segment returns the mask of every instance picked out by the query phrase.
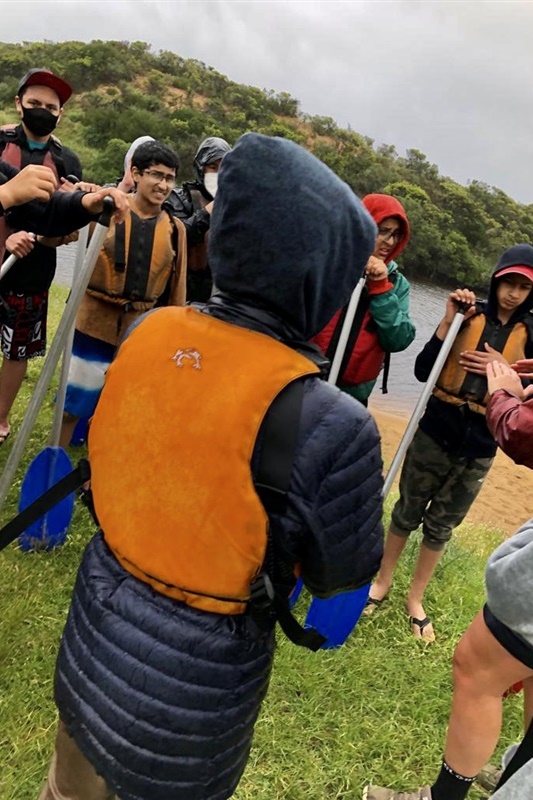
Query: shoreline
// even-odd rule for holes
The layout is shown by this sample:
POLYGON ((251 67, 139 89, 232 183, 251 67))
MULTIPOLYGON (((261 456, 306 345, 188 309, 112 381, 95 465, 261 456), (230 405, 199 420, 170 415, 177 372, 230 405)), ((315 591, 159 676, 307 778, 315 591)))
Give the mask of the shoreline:
MULTIPOLYGON (((517 465, 499 449, 481 490, 465 519, 466 523, 487 526, 510 536, 516 532, 521 525, 533 516, 533 470, 517 465)), ((394 456, 410 418, 410 414, 402 409, 384 411, 373 406, 370 400, 369 410, 376 422, 381 437, 382 455, 385 466, 385 471, 394 456)), ((399 471, 392 488, 392 493, 397 493, 399 471)))

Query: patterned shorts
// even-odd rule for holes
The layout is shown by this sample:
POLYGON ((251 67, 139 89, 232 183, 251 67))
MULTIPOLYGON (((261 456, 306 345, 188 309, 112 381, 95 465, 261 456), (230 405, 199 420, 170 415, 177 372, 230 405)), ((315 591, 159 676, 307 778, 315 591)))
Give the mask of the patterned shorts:
POLYGON ((20 361, 45 355, 46 347, 46 331, 48 300, 48 291, 41 294, 21 294, 8 292, 0 297, 0 332, 2 353, 5 359, 20 361))
POLYGON ((484 479, 492 464, 494 458, 469 458, 452 454, 442 449, 433 439, 418 428, 405 457, 400 479, 400 496, 393 509, 391 519, 391 531, 400 536, 407 536, 422 524, 424 543, 429 549, 442 550, 451 537, 453 529, 462 522, 482 487, 484 479))

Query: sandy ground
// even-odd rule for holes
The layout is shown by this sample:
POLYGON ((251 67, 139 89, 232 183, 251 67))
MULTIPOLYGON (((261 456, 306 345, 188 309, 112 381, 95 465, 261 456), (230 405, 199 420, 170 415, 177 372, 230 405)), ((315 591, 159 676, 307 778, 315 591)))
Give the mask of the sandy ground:
MULTIPOLYGON (((533 470, 517 465, 499 450, 494 463, 486 479, 483 487, 465 521, 477 524, 485 524, 498 529, 509 535, 513 534, 521 524, 533 516, 533 470)), ((408 418, 400 413, 394 414, 378 411, 370 406, 370 410, 376 420, 382 439, 382 449, 385 466, 389 465, 395 453, 408 422, 408 418)), ((399 472, 392 490, 396 489, 399 472)))

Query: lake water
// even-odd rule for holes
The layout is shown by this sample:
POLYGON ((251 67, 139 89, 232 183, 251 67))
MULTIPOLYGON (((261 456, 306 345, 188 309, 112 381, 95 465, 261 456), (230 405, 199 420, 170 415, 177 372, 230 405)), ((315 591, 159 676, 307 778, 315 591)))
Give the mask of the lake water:
MULTIPOLYGON (((388 385, 389 392, 385 395, 381 393, 381 375, 371 397, 371 405, 380 411, 401 412, 408 416, 414 408, 423 388, 423 384, 419 383, 414 376, 414 364, 416 357, 432 334, 444 313, 445 303, 449 290, 427 284, 411 282, 411 316, 417 328, 416 339, 407 350, 400 353, 392 354, 388 385)), ((60 284, 70 286, 77 244, 72 244, 58 249, 58 265, 55 280, 60 284)))

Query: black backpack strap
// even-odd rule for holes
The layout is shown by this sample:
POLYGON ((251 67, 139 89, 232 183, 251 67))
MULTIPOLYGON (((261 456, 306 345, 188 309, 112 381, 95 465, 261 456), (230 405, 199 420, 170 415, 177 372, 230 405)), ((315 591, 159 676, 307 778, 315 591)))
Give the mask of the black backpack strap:
MULTIPOLYGON (((294 380, 274 400, 263 423, 262 446, 254 480, 256 490, 267 513, 284 514, 287 507, 287 498, 296 447, 299 435, 299 427, 304 391, 303 380, 294 380)), ((259 626, 270 626, 276 618, 286 636, 295 644, 316 652, 327 640, 314 629, 304 629, 292 615, 286 598, 275 590, 272 579, 278 565, 270 532, 267 528, 268 541, 265 561, 262 571, 252 583, 249 611, 259 626)))
POLYGON ((263 443, 254 482, 256 490, 267 512, 282 514, 286 511, 287 495, 290 482, 294 457, 299 431, 299 423, 304 391, 303 381, 297 380, 289 384, 274 400, 265 418, 263 426, 263 443))
POLYGON ((0 551, 12 542, 32 524, 41 518, 48 511, 90 479, 90 465, 86 459, 81 459, 77 467, 55 484, 20 513, 0 530, 0 551))
POLYGON ((115 251, 114 268, 116 272, 123 274, 126 269, 125 240, 125 222, 121 222, 116 224, 115 225, 115 251))
POLYGON ((382 382, 381 390, 383 394, 388 393, 388 381, 390 369, 391 354, 388 350, 385 354, 383 365, 382 382))
MULTIPOLYGON (((368 292, 364 289, 362 293, 358 304, 341 363, 337 381, 337 385, 342 384, 342 377, 345 371, 349 361, 362 325, 364 317, 369 307, 369 297, 368 292)), ((348 308, 347 304, 342 310, 325 353, 327 359, 331 362, 333 361, 348 308)))

